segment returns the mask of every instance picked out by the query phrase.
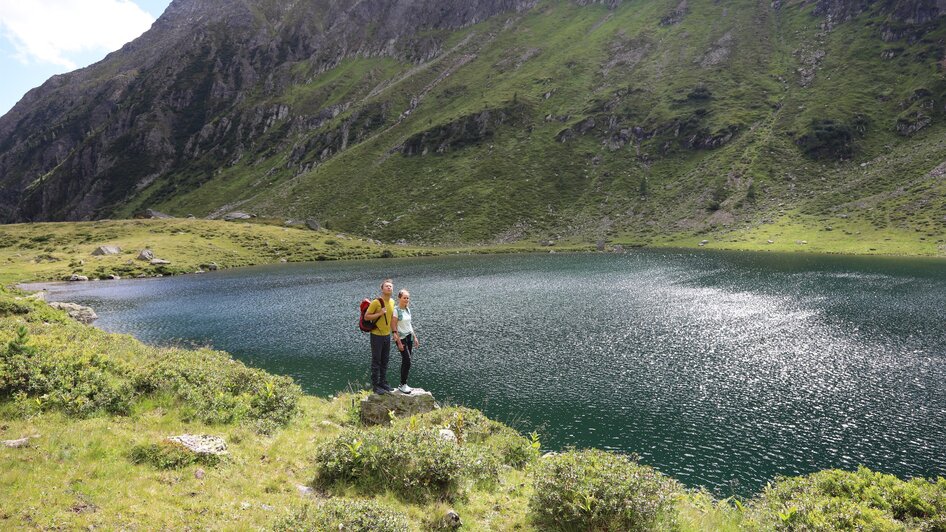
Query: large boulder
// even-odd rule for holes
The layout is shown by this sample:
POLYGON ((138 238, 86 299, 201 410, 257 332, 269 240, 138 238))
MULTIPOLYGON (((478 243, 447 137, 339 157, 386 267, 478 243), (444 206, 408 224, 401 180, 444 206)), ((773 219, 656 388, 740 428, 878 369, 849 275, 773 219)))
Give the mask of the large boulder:
POLYGON ((390 412, 393 412, 395 416, 401 418, 428 412, 440 407, 435 401, 432 394, 420 388, 414 388, 410 394, 405 394, 399 391, 395 391, 387 394, 372 394, 361 401, 361 420, 366 425, 390 424, 391 419, 390 412))
POLYGON ((49 304, 53 308, 64 311, 72 318, 81 323, 90 324, 99 317, 97 315, 92 308, 73 303, 61 302, 54 302, 49 304))
POLYGON ((224 221, 243 220, 252 218, 252 215, 246 213, 240 212, 231 212, 224 215, 223 218, 224 221))
POLYGON ((305 222, 306 225, 310 230, 317 231, 321 230, 321 225, 319 221, 313 218, 308 218, 305 222))
POLYGON ((142 249, 139 253, 137 257, 138 260, 147 261, 152 261, 155 257, 153 251, 149 249, 142 249))
POLYGON ((100 246, 92 252, 92 256, 116 255, 121 253, 121 248, 117 246, 100 246))

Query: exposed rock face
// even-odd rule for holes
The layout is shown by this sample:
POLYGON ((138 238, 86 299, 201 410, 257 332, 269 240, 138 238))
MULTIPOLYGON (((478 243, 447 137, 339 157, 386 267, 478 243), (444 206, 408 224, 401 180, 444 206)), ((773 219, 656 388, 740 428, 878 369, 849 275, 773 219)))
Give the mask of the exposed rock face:
POLYGON ((411 394, 406 394, 396 391, 384 395, 372 394, 361 401, 361 419, 364 424, 369 425, 388 424, 391 420, 389 413, 393 411, 396 417, 408 417, 412 415, 425 413, 439 408, 431 393, 419 388, 414 388, 411 394))
POLYGON ((99 317, 97 315, 92 308, 73 303, 61 302, 53 302, 49 304, 52 308, 64 311, 72 318, 81 323, 90 324, 99 317))

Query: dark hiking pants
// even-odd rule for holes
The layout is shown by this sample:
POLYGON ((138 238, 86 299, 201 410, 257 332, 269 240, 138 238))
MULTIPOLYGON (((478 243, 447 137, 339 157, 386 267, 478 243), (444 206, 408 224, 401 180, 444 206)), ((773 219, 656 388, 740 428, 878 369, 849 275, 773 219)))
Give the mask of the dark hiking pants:
POLYGON ((378 387, 387 384, 387 373, 390 351, 391 339, 389 335, 381 335, 371 334, 370 337, 372 357, 371 366, 371 371, 372 387, 378 387))

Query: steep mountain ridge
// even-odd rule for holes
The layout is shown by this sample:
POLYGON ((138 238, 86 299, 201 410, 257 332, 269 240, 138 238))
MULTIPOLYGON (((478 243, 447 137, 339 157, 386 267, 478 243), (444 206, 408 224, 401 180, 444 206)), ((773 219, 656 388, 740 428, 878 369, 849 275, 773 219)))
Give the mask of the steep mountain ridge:
POLYGON ((177 214, 218 215, 237 207, 270 216, 314 216, 331 226, 392 240, 441 241, 563 237, 602 238, 628 233, 644 241, 657 236, 717 230, 745 230, 789 216, 803 223, 856 223, 939 236, 946 230, 945 184, 935 171, 944 160, 944 7, 932 0, 783 2, 478 0, 463 2, 362 0, 358 2, 229 0, 225 3, 175 0, 149 32, 92 67, 54 78, 31 93, 0 121, 0 217, 5 221, 83 219, 131 215, 148 207, 177 214))

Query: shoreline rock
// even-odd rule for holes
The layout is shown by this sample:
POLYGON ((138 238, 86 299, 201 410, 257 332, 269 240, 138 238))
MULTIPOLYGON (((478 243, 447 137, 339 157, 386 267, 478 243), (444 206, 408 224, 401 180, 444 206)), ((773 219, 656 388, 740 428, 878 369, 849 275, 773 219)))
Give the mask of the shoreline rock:
POLYGON ((95 312, 91 307, 83 306, 78 304, 65 302, 50 302, 49 306, 56 309, 65 311, 69 316, 71 318, 83 324, 90 324, 98 318, 97 314, 95 312))
POLYGON ((390 424, 391 420, 390 412, 393 412, 395 416, 401 418, 433 411, 439 407, 431 393, 420 388, 414 388, 411 394, 405 394, 397 390, 383 395, 372 394, 361 401, 361 421, 366 425, 390 424))

